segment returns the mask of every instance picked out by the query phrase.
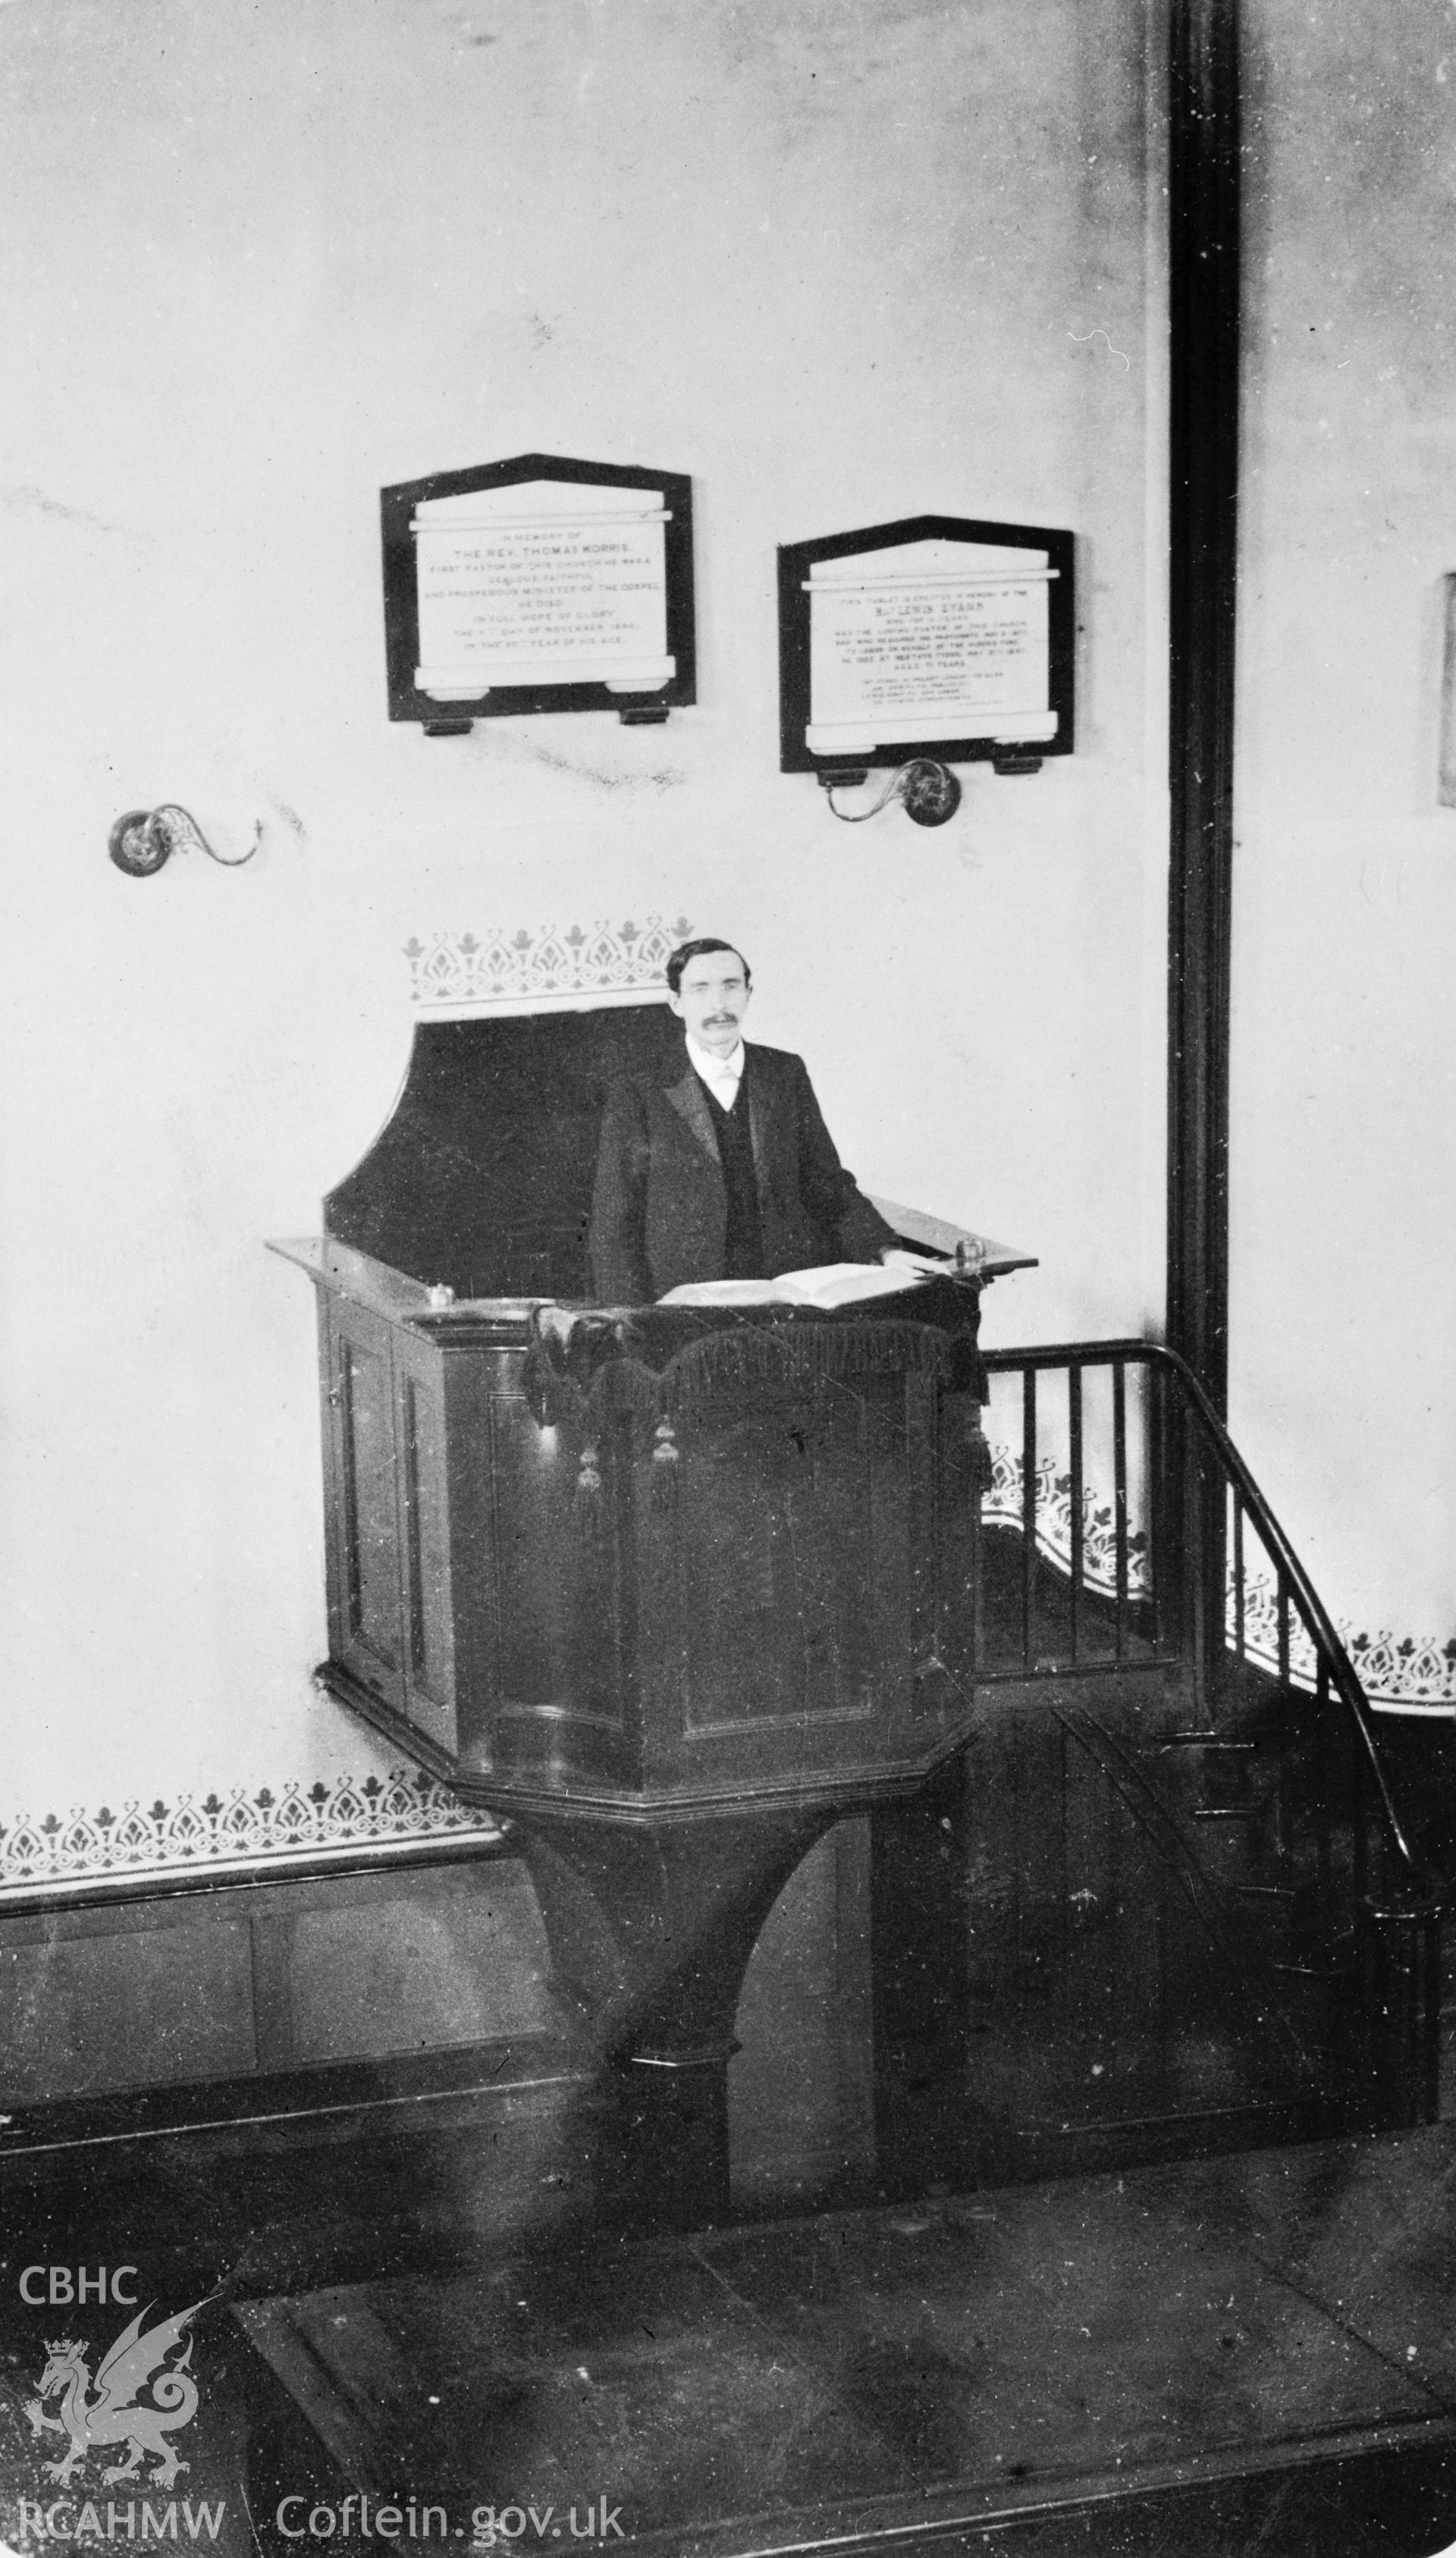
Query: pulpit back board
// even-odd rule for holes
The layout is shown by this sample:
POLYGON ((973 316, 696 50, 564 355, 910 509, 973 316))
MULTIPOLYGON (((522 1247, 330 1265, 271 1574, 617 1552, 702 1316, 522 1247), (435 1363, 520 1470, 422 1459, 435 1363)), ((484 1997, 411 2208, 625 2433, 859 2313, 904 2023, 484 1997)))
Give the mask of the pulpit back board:
POLYGON ((580 1299, 592 1296, 587 1241, 602 1106, 613 1080, 680 1064, 682 1031, 664 1002, 421 1024, 416 1027, 406 1079, 388 1122, 359 1165, 325 1200, 327 1234, 424 1283, 450 1286, 462 1298, 534 1296, 580 1299))

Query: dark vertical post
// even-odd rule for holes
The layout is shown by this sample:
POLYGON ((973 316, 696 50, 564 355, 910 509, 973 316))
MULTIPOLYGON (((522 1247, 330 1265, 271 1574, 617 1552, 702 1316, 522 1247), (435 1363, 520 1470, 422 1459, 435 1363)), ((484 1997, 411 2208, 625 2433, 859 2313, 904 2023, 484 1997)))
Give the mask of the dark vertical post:
POLYGON ((1119 1359, 1112 1366, 1113 1403, 1114 1546, 1114 1652, 1119 1661, 1125 1653, 1128 1587, 1128 1516, 1127 1488, 1125 1365, 1119 1359))
POLYGON ((1229 1060, 1239 355, 1239 115, 1237 0, 1170 0, 1170 767, 1171 808, 1168 1238, 1168 1339, 1189 1362, 1223 1417, 1227 1410, 1229 1060))
POLYGON ((1328 1935, 1334 1928, 1333 1850, 1332 1832, 1336 1816, 1334 1793, 1335 1776, 1330 1740, 1332 1705, 1328 1663, 1322 1651, 1318 1663, 1314 1706, 1316 1850, 1318 1886, 1318 1927, 1328 1935))
POLYGON ((1081 1606, 1085 1565, 1085 1488, 1083 1423, 1083 1369, 1078 1363, 1071 1364, 1068 1375, 1070 1497, 1070 1657, 1074 1667, 1080 1664, 1081 1606))
MULTIPOLYGON (((1170 803, 1167 1337, 1187 1360, 1222 1416, 1228 1413, 1229 1113, 1239 362, 1240 134, 1238 0, 1170 0, 1170 803)), ((1225 1523, 1222 1486, 1214 1465, 1180 1465, 1172 1447, 1162 1481, 1188 1491, 1188 1506, 1168 1527, 1198 1597, 1190 1616, 1202 1629, 1201 1675, 1210 1703, 1223 1682, 1225 1642, 1225 1523)))
POLYGON ((1022 1558, 1022 1668, 1030 1673, 1035 1659, 1037 1565, 1037 1371, 1029 1365, 1023 1373, 1022 1505, 1023 1552, 1022 1558))

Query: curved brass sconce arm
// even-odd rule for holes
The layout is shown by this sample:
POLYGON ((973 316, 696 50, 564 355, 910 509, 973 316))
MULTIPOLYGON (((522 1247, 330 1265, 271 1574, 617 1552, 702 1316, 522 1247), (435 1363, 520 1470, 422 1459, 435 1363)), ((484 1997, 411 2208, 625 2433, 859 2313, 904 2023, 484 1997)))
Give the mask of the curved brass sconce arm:
POLYGON ((239 867, 252 859, 262 839, 262 821, 256 821, 253 841, 246 852, 229 858, 213 848, 188 810, 177 803, 164 803, 154 810, 131 810, 118 817, 108 834, 108 852, 113 863, 130 876, 145 877, 159 871, 174 851, 195 846, 222 867, 239 867))
MULTIPOLYGON (((849 812, 836 804, 833 790, 841 784, 827 774, 821 775, 832 813, 844 822, 862 822, 880 812, 893 797, 901 799, 910 818, 924 826, 937 826, 948 821, 959 804, 962 790, 958 780, 947 766, 929 758, 916 758, 894 772, 877 798, 867 807, 849 812)), ((863 781, 864 775, 851 773, 845 778, 850 782, 863 781)))

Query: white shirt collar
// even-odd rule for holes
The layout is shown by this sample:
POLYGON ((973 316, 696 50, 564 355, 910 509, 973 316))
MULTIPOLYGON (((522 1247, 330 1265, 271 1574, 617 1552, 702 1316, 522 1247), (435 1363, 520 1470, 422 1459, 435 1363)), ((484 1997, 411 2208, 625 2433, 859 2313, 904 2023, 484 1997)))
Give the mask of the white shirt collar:
POLYGON ((702 1048, 690 1034, 685 1034, 685 1043, 690 1064, 702 1079, 721 1090, 731 1084, 735 1092, 744 1070, 745 1051, 741 1036, 729 1057, 720 1057, 702 1048))

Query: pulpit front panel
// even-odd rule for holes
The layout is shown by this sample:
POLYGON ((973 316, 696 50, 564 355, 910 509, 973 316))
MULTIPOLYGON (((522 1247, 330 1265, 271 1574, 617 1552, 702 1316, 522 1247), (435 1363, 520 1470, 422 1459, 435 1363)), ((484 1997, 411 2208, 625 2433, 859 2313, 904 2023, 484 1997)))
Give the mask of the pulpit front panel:
POLYGON ((643 1635, 643 1677, 654 1715, 666 1707, 685 1736, 740 1731, 753 1724, 870 1714, 878 1685, 908 1671, 905 1578, 886 1516, 890 1479, 903 1475, 904 1452, 883 1401, 840 1385, 825 1385, 811 1395, 757 1394, 752 1408, 722 1400, 681 1424, 674 1495, 664 1534, 648 1522, 641 1537, 648 1571, 657 1582, 656 1606, 643 1635))
POLYGON ((650 1427, 638 1424, 635 1539, 639 1613, 636 1649, 648 1779, 666 1785, 789 1783, 891 1765, 965 1703, 970 1645, 961 1595, 973 1581, 974 1504, 939 1421, 940 1386, 934 1374, 890 1371, 707 1398, 673 1423, 674 1458, 666 1466, 650 1427))
MULTIPOLYGON (((483 1462, 495 1648, 491 1685, 497 1710, 510 1724, 546 1710, 573 1728, 590 1725, 609 1737, 624 1730, 627 1676, 622 1640, 622 1559, 619 1533, 620 1472, 610 1438, 589 1442, 566 1430, 538 1426, 520 1384, 520 1359, 500 1362, 502 1372, 487 1402, 485 1445, 468 1459, 483 1462)), ((502 1749, 511 1755, 530 1747, 525 1734, 502 1731, 502 1749)))

